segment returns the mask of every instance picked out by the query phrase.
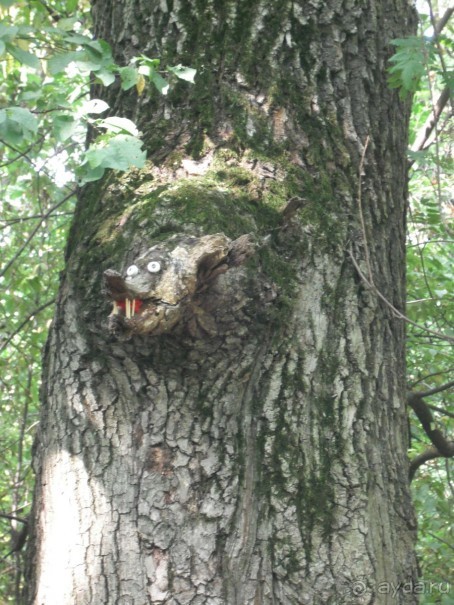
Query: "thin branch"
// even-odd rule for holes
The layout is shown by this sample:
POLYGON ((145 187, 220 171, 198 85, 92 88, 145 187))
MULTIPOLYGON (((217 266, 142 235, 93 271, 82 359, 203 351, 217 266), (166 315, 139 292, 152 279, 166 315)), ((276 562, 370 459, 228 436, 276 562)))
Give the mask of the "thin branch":
POLYGON ((407 249, 415 247, 425 247, 429 245, 430 244, 449 244, 454 243, 454 239, 437 239, 433 240, 429 240, 415 243, 416 244, 409 244, 407 245, 407 249))
POLYGON ((15 515, 11 514, 1 513, 0 511, 0 518, 3 518, 12 521, 16 521, 26 524, 28 523, 28 519, 26 518, 19 517, 15 515))
MULTIPOLYGON (((440 142, 439 133, 437 127, 438 120, 435 117, 435 111, 436 105, 435 101, 433 83, 429 68, 428 58, 427 57, 426 65, 428 89, 431 101, 435 122, 435 136, 434 140, 435 148, 435 152, 437 160, 435 164, 436 179, 434 185, 436 189, 438 202, 441 211, 442 204, 441 185, 441 172, 440 149, 440 142)), ((443 56, 443 52, 438 39, 438 33, 434 33, 433 39, 438 50, 438 56, 445 79, 447 79, 447 71, 443 56)), ((428 2, 431 23, 435 32, 437 31, 437 22, 436 24, 431 0, 427 0, 428 2)))
POLYGON ((363 239, 365 251, 365 256, 366 262, 368 269, 369 279, 372 285, 374 283, 373 278, 370 260, 370 256, 369 251, 365 224, 362 206, 362 179, 365 157, 370 138, 368 134, 365 142, 359 165, 358 174, 358 206, 361 225, 363 235, 363 239))
POLYGON ((420 325, 409 318, 402 313, 390 302, 387 299, 378 289, 375 285, 368 280, 360 268, 351 250, 348 250, 348 253, 356 270, 361 278, 365 283, 392 311, 396 317, 403 320, 417 328, 434 336, 442 340, 454 343, 454 338, 442 334, 420 325))
POLYGON ((427 397, 438 393, 449 389, 454 386, 454 380, 437 387, 424 392, 421 392, 415 393, 421 397, 427 397))
MULTIPOLYGON (((411 149, 414 152, 423 150, 433 131, 436 127, 443 111, 450 98, 450 88, 446 86, 440 95, 432 110, 432 114, 428 118, 416 137, 415 141, 411 149)), ((415 160, 411 160, 409 163, 409 168, 414 164, 415 160)))
POLYGON ((57 13, 53 8, 49 6, 45 0, 39 0, 39 2, 45 9, 48 13, 50 18, 53 23, 58 23, 58 22, 62 17, 62 15, 64 16, 68 16, 68 12, 57 13))
POLYGON ((18 259, 38 231, 44 221, 58 208, 62 205, 75 194, 77 190, 73 190, 56 204, 43 214, 41 219, 26 239, 24 243, 17 252, 12 258, 0 272, 0 277, 4 276, 13 263, 18 259))
POLYGON ((437 412, 443 415, 447 416, 451 418, 454 418, 454 413, 448 412, 448 411, 444 409, 439 407, 432 404, 427 403, 426 405, 432 410, 437 412))
POLYGON ((427 530, 425 532, 436 540, 444 544, 452 550, 454 551, 454 546, 448 542, 437 536, 431 532, 427 530))
POLYGON ((443 50, 440 44, 439 40, 439 36, 443 28, 448 22, 453 10, 452 8, 448 8, 445 12, 442 18, 436 21, 431 0, 428 0, 429 9, 431 22, 434 32, 433 41, 434 41, 438 51, 438 56, 442 69, 443 74, 447 81, 448 77, 448 71, 444 56, 443 50))
MULTIPOLYGON (((46 220, 47 216, 46 217, 41 213, 36 215, 17 217, 18 218, 7 219, 3 221, 0 220, 0 223, 5 223, 2 225, 0 224, 0 229, 5 229, 15 224, 24 222, 29 220, 33 220, 40 219, 46 220)), ((56 218, 64 216, 71 216, 75 213, 70 211, 64 212, 52 214, 53 218, 56 218)))
POLYGON ((450 342, 454 342, 454 338, 448 337, 424 327, 414 322, 394 307, 378 289, 374 284, 372 272, 364 218, 362 208, 362 185, 361 178, 363 171, 365 156, 370 139, 367 135, 359 166, 358 201, 359 212, 365 251, 365 258, 369 275, 369 280, 365 277, 352 253, 351 248, 348 252, 353 263, 360 276, 365 282, 375 293, 393 312, 395 316, 411 324, 420 329, 438 337, 439 338, 450 342))
MULTIPOLYGON (((417 135, 412 147, 412 151, 421 151, 429 139, 432 132, 437 125, 444 108, 450 99, 451 93, 449 86, 447 86, 441 93, 432 109, 432 115, 427 118, 426 122, 417 135)), ((434 30, 434 38, 437 39, 454 12, 454 8, 448 8, 440 19, 435 24, 433 18, 432 9, 431 12, 431 17, 434 30)), ((410 162, 410 166, 413 166, 414 160, 410 162)))
MULTIPOLYGON (((0 169, 14 163, 20 158, 24 158, 30 163, 32 163, 31 159, 27 155, 33 148, 35 146, 36 142, 29 146, 28 149, 22 152, 9 145, 2 139, 0 139, 0 143, 1 143, 6 147, 8 147, 14 151, 19 154, 17 156, 0 164, 0 169)), ((44 137, 40 137, 42 138, 37 142, 42 142, 44 139, 44 137)))
POLYGON ((441 32, 447 24, 454 11, 454 7, 450 7, 452 8, 447 8, 445 12, 442 17, 438 20, 434 26, 434 34, 437 38, 441 32))
POLYGON ((4 341, 0 347, 0 353, 5 350, 8 345, 12 340, 32 318, 48 307, 55 303, 56 299, 51 299, 37 308, 33 310, 33 312, 28 315, 19 325, 4 341))
POLYGON ((40 144, 44 142, 46 136, 42 136, 29 147, 26 151, 22 151, 9 143, 0 138, 0 142, 6 147, 10 149, 18 154, 13 160, 9 160, 0 166, 3 167, 16 161, 21 158, 24 158, 30 165, 34 167, 33 160, 27 155, 35 146, 40 144))
MULTIPOLYGON (((426 302, 431 302, 438 301, 442 300, 441 298, 437 298, 433 297, 434 298, 426 298, 414 300, 407 300, 406 303, 407 306, 411 304, 418 304, 426 302)), ((443 300, 447 300, 450 301, 454 300, 454 299, 448 298, 444 298, 443 300)))

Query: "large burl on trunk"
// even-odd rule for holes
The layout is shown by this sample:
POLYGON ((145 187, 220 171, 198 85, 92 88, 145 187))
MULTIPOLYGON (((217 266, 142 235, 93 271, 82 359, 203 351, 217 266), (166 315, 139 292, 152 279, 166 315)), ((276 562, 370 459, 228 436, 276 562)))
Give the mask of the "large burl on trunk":
POLYGON ((92 3, 96 36, 110 41, 117 61, 125 65, 133 55, 160 56, 163 65, 187 64, 198 69, 195 86, 179 83, 167 97, 121 90, 119 85, 92 93, 106 99, 115 113, 137 120, 151 159, 143 170, 109 176, 81 190, 67 249, 67 264, 45 356, 41 420, 35 447, 36 489, 33 510, 26 603, 36 605, 348 605, 416 604, 410 585, 416 578, 413 513, 409 495, 405 398, 404 328, 361 279, 352 259, 397 309, 404 310, 404 256, 408 103, 386 86, 386 67, 392 39, 411 32, 412 11, 404 0, 340 4, 338 0, 299 2, 277 0, 122 2, 99 0, 92 3))

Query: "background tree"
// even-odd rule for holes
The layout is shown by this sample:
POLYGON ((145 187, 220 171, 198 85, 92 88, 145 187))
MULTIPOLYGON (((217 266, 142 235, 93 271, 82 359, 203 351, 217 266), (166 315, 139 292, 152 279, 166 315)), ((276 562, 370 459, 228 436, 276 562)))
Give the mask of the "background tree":
MULTIPOLYGON (((269 191, 269 187, 260 188, 264 190, 264 195, 262 195, 262 200, 265 196, 268 202, 270 200, 269 191)), ((122 85, 125 85, 126 76, 128 72, 118 72, 121 77, 122 85)), ((186 163, 184 164, 188 167, 190 172, 194 170, 200 169, 200 166, 196 166, 186 163)), ((284 225, 284 228, 281 224, 279 228, 281 236, 284 231, 288 231, 289 227, 288 225, 284 225)), ((291 205, 287 207, 287 211, 284 214, 284 218, 287 217, 284 223, 285 223, 290 213, 290 210, 293 204, 289 204, 291 205)), ((97 62, 98 60, 97 66, 98 76, 100 73, 100 67, 99 65, 100 61, 98 56, 97 62)), ((27 269, 28 268, 24 267, 24 273, 27 274, 27 269)), ((276 200, 277 202, 276 206, 279 207, 279 200, 276 200)), ((135 83, 138 83, 138 89, 140 85, 140 81, 135 83)), ((281 196, 285 199, 285 194, 281 196)), ((104 73, 104 79, 107 77, 104 73)), ((145 64, 143 67, 147 67, 145 64)), ((241 91, 245 93, 245 90, 241 91)), ((114 167, 120 167, 119 165, 114 167)), ((125 69, 130 69, 128 68, 122 68, 125 69)), ((257 152, 257 149, 254 150, 257 152)), ((251 197, 254 199, 254 196, 251 197)), ((307 213, 307 209, 305 212, 307 213)), ((93 67, 93 61, 92 64, 93 67)), ((138 76, 133 76, 136 77, 138 76)), ((244 87, 244 82, 243 85, 244 87)), ((263 254, 263 249, 262 252, 263 254)))

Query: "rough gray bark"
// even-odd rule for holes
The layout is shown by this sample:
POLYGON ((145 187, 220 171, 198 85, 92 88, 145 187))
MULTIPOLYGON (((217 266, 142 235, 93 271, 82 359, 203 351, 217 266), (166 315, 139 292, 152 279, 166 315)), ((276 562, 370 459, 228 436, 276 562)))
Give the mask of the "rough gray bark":
POLYGON ((417 575, 413 549, 415 526, 409 492, 405 398, 404 327, 360 280, 350 255, 396 308, 404 306, 405 164, 408 106, 386 87, 386 61, 391 52, 389 41, 412 31, 412 12, 405 0, 341 4, 340 0, 203 2, 180 0, 145 3, 97 0, 93 5, 96 34, 110 42, 119 61, 141 52, 171 65, 180 62, 197 67, 199 78, 192 90, 179 85, 168 99, 110 90, 103 94, 114 112, 134 118, 142 129, 154 164, 124 177, 115 175, 81 192, 67 253, 67 268, 46 353, 42 415, 35 455, 37 475, 27 602, 36 605, 96 604, 287 605, 417 603, 409 588, 417 575), (199 237, 223 232, 231 241, 250 233, 256 252, 247 263, 222 272, 197 294, 197 304, 159 334, 137 334, 126 340, 110 334, 106 321, 112 307, 101 291, 104 270, 125 271, 144 251, 174 235, 199 237))

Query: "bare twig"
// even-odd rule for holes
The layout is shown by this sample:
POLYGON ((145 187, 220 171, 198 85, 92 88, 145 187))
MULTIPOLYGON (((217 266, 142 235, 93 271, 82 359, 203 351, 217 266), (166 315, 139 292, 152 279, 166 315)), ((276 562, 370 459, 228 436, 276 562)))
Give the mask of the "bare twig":
MULTIPOLYGON (((41 219, 45 220, 49 217, 42 214, 42 213, 34 215, 26 216, 22 216, 15 218, 3 220, 0 220, 0 228, 2 230, 7 228, 18 223, 21 223, 30 220, 34 220, 41 219)), ((70 211, 66 212, 56 213, 51 216, 54 218, 65 216, 73 216, 74 212, 70 211)))
POLYGON ((11 521, 15 521, 20 522, 24 524, 28 523, 28 519, 27 518, 19 517, 13 514, 1 513, 0 511, 0 518, 3 518, 11 521))
POLYGON ((4 350, 13 339, 32 318, 48 307, 55 303, 55 299, 52 299, 41 305, 32 311, 19 325, 3 342, 0 347, 0 354, 4 350))
POLYGON ((363 236, 363 240, 365 251, 365 257, 368 270, 369 278, 370 283, 373 284, 373 276, 371 267, 369 250, 368 246, 366 229, 365 224, 362 206, 362 179, 365 157, 370 138, 368 134, 365 142, 359 165, 358 174, 358 206, 361 225, 363 236))
MULTIPOLYGON (((411 149, 414 152, 423 150, 433 131, 436 127, 443 111, 450 98, 450 91, 449 87, 445 87, 445 88, 440 95, 433 108, 432 113, 428 118, 416 137, 415 141, 411 149)), ((409 161, 409 168, 414 164, 414 160, 409 161)))
POLYGON ((44 221, 57 209, 61 206, 76 193, 76 190, 73 190, 56 204, 43 214, 41 218, 37 224, 26 239, 24 243, 10 260, 0 272, 0 277, 2 277, 9 269, 12 265, 20 256, 38 231, 44 221))
POLYGON ((444 540, 438 536, 427 530, 425 532, 436 540, 444 544, 452 550, 454 550, 454 546, 448 542, 444 540))
POLYGON ((449 7, 451 8, 447 8, 445 12, 441 18, 435 23, 434 28, 434 35, 437 36, 439 35, 447 23, 454 12, 454 7, 449 7))
POLYGON ((443 385, 434 388, 424 392, 418 392, 417 394, 421 397, 425 397, 430 396, 449 389, 454 386, 454 381, 449 381, 451 382, 446 383, 443 385))
MULTIPOLYGON (((432 109, 432 115, 427 118, 426 122, 419 132, 412 147, 412 151, 421 151, 429 139, 432 132, 437 125, 443 111, 450 98, 450 90, 448 85, 446 87, 438 98, 432 109)), ((436 23, 433 17, 432 8, 431 6, 431 17, 434 30, 434 38, 436 40, 451 17, 454 11, 454 8, 448 8, 436 23)), ((441 61, 444 53, 440 53, 440 54, 441 61)), ((410 162, 410 166, 414 163, 413 162, 410 162)))
POLYGON ((442 340, 454 343, 454 338, 429 329, 415 322, 406 316, 401 312, 380 292, 376 286, 367 279, 358 264, 351 250, 348 250, 348 253, 356 270, 361 278, 365 283, 392 311, 395 316, 396 317, 403 320, 417 328, 434 336, 442 340))
POLYGON ((11 146, 7 144, 4 140, 0 139, 0 143, 2 143, 5 147, 9 147, 15 151, 18 155, 15 157, 0 164, 0 168, 2 168, 12 164, 21 158, 25 158, 31 165, 32 163, 31 159, 27 155, 33 148, 37 143, 41 143, 44 139, 42 136, 38 141, 29 146, 25 151, 20 151, 11 146))
POLYGON ((447 66, 444 58, 444 54, 443 50, 440 45, 439 36, 441 32, 444 27, 448 22, 454 10, 453 8, 448 8, 445 12, 442 18, 436 21, 431 0, 428 0, 430 15, 431 23, 433 27, 434 31, 433 40, 434 41, 438 51, 438 55, 444 76, 447 78, 448 74, 447 66))
POLYGON ((427 405, 430 409, 439 413, 443 415, 447 416, 451 418, 454 418, 454 413, 448 412, 448 411, 444 409, 439 407, 432 404, 427 404, 427 405))

